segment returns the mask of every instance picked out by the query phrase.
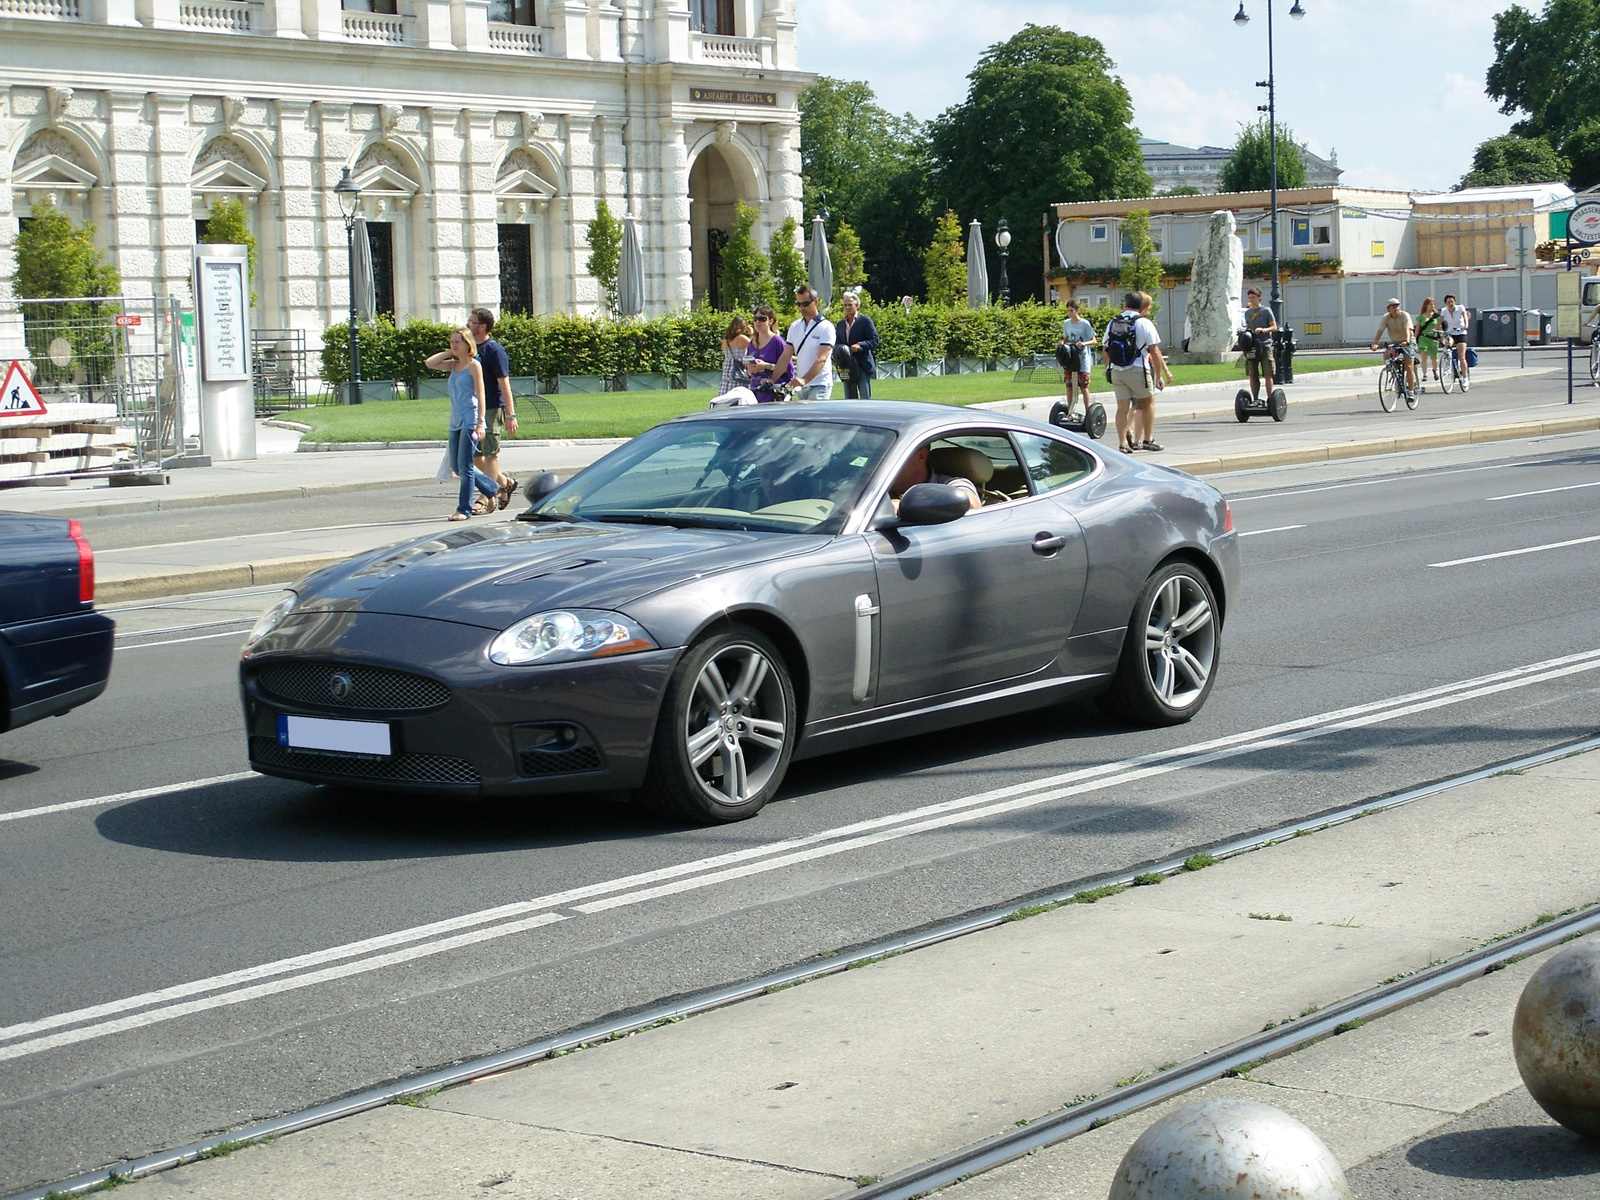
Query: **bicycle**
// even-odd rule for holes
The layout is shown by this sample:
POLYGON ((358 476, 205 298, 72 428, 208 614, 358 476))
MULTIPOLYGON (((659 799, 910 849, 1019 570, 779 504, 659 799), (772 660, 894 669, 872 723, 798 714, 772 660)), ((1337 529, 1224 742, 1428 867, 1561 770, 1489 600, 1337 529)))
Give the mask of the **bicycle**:
POLYGON ((1441 389, 1444 394, 1450 394, 1453 389, 1459 389, 1463 394, 1470 388, 1470 381, 1457 357, 1453 343, 1441 346, 1438 360, 1441 389))
MULTIPOLYGON (((1415 410, 1418 400, 1416 391, 1407 387, 1406 376, 1406 356, 1402 353, 1397 353, 1388 358, 1380 370, 1379 379, 1379 399, 1383 410, 1388 413, 1394 412, 1401 397, 1405 399, 1408 409, 1415 410)), ((1379 347, 1386 351, 1392 348, 1400 349, 1397 343, 1385 342, 1379 347)))
POLYGON ((1600 328, 1596 328, 1595 332, 1591 335, 1589 363, 1589 371, 1591 380, 1596 386, 1600 386, 1600 328))

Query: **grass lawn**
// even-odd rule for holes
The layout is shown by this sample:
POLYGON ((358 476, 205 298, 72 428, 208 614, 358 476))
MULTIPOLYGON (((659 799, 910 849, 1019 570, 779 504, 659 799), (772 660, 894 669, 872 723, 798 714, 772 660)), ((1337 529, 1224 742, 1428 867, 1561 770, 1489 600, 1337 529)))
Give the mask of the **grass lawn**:
MULTIPOLYGON (((673 416, 704 409, 714 393, 709 389, 564 395, 549 397, 561 414, 560 423, 522 424, 521 439, 612 437, 631 437, 673 416)), ((306 441, 334 442, 438 440, 447 436, 449 403, 445 398, 371 403, 358 406, 325 406, 289 412, 288 418, 311 426, 306 441)), ((941 377, 879 380, 874 383, 875 399, 928 401, 958 405, 1063 394, 1059 373, 1040 370, 1032 381, 1018 382, 1011 371, 941 377)), ((1217 365, 1192 365, 1174 367, 1175 385, 1244 379, 1243 367, 1231 362, 1217 365)), ((1295 360, 1298 373, 1376 366, 1379 358, 1302 358, 1295 360)), ((1102 370, 1092 375, 1092 392, 1109 392, 1102 370)), ((842 397, 842 387, 835 386, 835 397, 842 397)))

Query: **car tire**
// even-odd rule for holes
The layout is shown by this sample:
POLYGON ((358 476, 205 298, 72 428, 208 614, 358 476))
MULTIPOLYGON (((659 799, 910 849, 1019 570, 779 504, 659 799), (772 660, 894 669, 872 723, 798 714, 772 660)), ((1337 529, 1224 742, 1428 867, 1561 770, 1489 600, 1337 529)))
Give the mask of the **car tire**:
POLYGON ((1180 560, 1166 563, 1151 575, 1137 597, 1115 674, 1104 699, 1113 712, 1136 725, 1167 726, 1185 723, 1201 709, 1213 686, 1220 657, 1220 628, 1215 594, 1204 572, 1193 563, 1180 560))
POLYGON ((679 661, 665 691, 641 799, 648 807, 669 818, 703 824, 727 823, 753 817, 776 793, 789 766, 797 736, 798 710, 787 664, 771 641, 752 629, 738 628, 711 635, 692 645, 679 661))

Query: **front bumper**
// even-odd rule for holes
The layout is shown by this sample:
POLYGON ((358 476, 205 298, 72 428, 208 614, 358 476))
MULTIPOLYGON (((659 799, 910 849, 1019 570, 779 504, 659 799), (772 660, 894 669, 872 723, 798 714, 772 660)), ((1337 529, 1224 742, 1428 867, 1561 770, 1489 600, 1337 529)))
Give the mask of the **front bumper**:
POLYGON ((532 667, 501 667, 487 660, 491 631, 447 622, 377 614, 294 614, 241 660, 240 677, 250 763, 259 772, 310 782, 407 791, 486 795, 533 795, 632 789, 642 784, 663 692, 680 651, 671 648, 591 661, 532 667), (279 715, 387 722, 394 752, 382 758, 292 749, 279 743, 279 715), (340 700, 332 695, 332 679, 339 672, 354 684, 340 700))

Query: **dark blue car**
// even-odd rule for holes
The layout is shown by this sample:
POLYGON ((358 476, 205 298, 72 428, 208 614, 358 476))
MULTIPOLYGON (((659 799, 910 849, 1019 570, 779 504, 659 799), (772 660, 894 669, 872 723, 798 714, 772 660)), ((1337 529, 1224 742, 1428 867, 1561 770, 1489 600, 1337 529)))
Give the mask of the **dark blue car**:
POLYGON ((114 621, 94 609, 94 557, 78 522, 61 518, 0 513, 0 732, 63 713, 97 698, 107 687, 113 650, 114 621))

